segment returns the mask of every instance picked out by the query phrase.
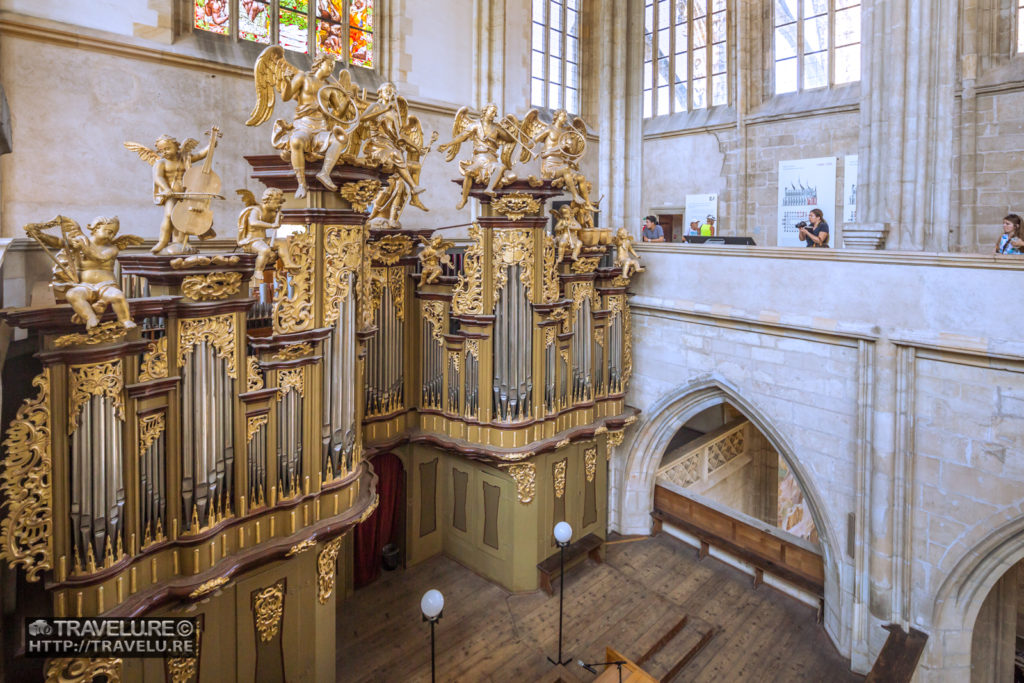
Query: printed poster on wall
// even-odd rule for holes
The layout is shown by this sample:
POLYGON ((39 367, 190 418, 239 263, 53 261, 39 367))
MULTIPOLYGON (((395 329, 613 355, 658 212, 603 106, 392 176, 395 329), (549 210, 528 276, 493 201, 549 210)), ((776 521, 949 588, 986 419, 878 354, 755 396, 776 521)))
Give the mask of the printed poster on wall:
POLYGON ((844 161, 844 181, 843 204, 843 224, 852 224, 857 222, 856 201, 858 169, 858 155, 846 155, 844 161))
POLYGON ((704 223, 708 215, 715 216, 715 231, 720 235, 721 225, 718 214, 718 194, 698 194, 694 195, 686 195, 684 226, 684 234, 690 234, 690 223, 697 220, 697 227, 704 223))
MULTIPOLYGON (((835 157, 820 158, 786 161, 779 162, 778 199, 778 246, 805 246, 798 236, 799 232, 795 224, 801 221, 807 221, 809 209, 818 208, 822 210, 826 222, 831 226, 837 224, 836 207, 836 169, 837 161, 835 157)), ((831 235, 830 244, 837 244, 836 235, 831 235)))

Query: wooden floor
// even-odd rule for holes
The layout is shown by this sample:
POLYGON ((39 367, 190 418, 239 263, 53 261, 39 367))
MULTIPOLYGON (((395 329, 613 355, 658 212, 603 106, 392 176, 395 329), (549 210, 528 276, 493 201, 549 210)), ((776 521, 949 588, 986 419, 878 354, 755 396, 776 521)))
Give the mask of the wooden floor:
POLYGON ((662 677, 712 628, 716 634, 672 680, 677 681, 862 681, 852 673, 816 623, 814 610, 766 586, 753 590, 750 577, 709 557, 698 562, 695 550, 665 535, 609 545, 606 562, 600 565, 587 561, 566 573, 563 659, 572 658, 572 665, 553 667, 546 659, 557 655, 558 592, 552 598, 540 591, 512 595, 445 557, 436 557, 406 571, 387 572, 373 585, 360 590, 338 609, 338 681, 430 681, 429 626, 421 620, 419 601, 426 589, 437 588, 445 595, 444 614, 436 629, 437 681, 590 681, 595 677, 575 664, 576 660, 602 661, 607 644, 637 660, 687 615, 687 625, 644 665, 651 675, 662 677))

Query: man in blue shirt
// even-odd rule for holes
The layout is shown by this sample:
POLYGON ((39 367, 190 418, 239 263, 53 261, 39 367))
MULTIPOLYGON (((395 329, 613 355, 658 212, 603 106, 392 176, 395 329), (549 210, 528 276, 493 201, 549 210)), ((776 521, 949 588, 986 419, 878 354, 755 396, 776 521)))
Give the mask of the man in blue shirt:
POLYGON ((645 218, 645 220, 642 231, 642 240, 645 242, 665 242, 664 233, 662 227, 657 222, 657 217, 650 215, 645 218))

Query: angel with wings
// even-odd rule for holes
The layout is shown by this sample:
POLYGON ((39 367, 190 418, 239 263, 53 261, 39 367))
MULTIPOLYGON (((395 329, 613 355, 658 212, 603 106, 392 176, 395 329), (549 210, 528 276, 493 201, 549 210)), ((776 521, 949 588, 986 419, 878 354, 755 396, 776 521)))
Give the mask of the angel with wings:
POLYGON ((556 263, 561 263, 570 252, 573 260, 579 259, 583 243, 579 236, 582 227, 574 215, 572 208, 568 203, 557 209, 550 209, 554 222, 554 233, 556 240, 557 248, 556 263))
POLYGON ((386 172, 397 174, 406 185, 413 204, 426 210, 416 197, 425 190, 417 185, 417 179, 413 177, 412 165, 419 167, 419 160, 430 148, 423 148, 423 136, 422 127, 417 117, 409 115, 407 101, 398 95, 393 83, 385 82, 377 89, 378 98, 361 113, 358 126, 361 132, 362 144, 358 158, 368 167, 381 169, 386 172))
POLYGON ((316 177, 324 187, 334 191, 338 188, 329 175, 349 145, 349 136, 361 113, 356 89, 347 70, 341 70, 338 79, 332 77, 335 64, 334 57, 325 53, 318 55, 309 72, 302 72, 287 61, 282 46, 270 46, 261 53, 254 66, 254 78, 258 101, 245 125, 258 126, 270 119, 275 103, 275 89, 283 101, 296 100, 295 116, 291 123, 280 118, 274 122, 272 145, 281 151, 282 158, 291 162, 298 184, 294 197, 303 198, 308 190, 305 174, 305 163, 323 160, 322 168, 316 177))
POLYGON ((628 279, 634 274, 645 270, 633 246, 634 239, 625 228, 619 228, 615 240, 616 249, 615 266, 622 268, 622 276, 628 279))
MULTIPOLYGON (((187 244, 188 236, 173 227, 172 214, 179 200, 184 196, 185 190, 183 179, 186 173, 193 163, 205 159, 210 149, 209 145, 196 152, 192 152, 199 144, 197 140, 189 138, 180 144, 174 137, 163 135, 155 141, 155 150, 136 142, 124 142, 125 148, 138 154, 140 158, 152 166, 153 190, 153 200, 156 205, 164 205, 164 214, 157 243, 151 250, 154 254, 164 251, 169 245, 172 239, 181 244, 187 244)), ((214 236, 212 230, 206 235, 201 235, 199 239, 208 239, 214 236)))
MULTIPOLYGON (((519 123, 510 116, 500 124, 495 122, 498 112, 497 105, 487 104, 478 118, 472 118, 467 107, 462 107, 456 114, 452 129, 453 139, 439 146, 438 150, 447 152, 445 160, 449 162, 455 159, 463 142, 472 139, 473 155, 471 159, 459 161, 460 172, 463 176, 462 197, 456 208, 461 209, 466 205, 473 182, 486 186, 490 189, 497 189, 516 181, 517 175, 510 170, 514 162, 512 157, 517 145, 524 141, 512 133, 520 130, 519 123)), ((529 160, 528 146, 524 145, 523 150, 527 157, 520 160, 529 160)))
POLYGON ((119 284, 114 272, 117 257, 122 249, 143 243, 143 238, 131 235, 116 236, 119 230, 119 218, 96 217, 87 227, 91 236, 86 236, 77 222, 64 216, 58 216, 50 221, 26 225, 24 229, 27 235, 37 241, 55 264, 52 286, 57 294, 62 294, 74 311, 73 322, 84 323, 89 331, 98 325, 99 316, 111 305, 123 327, 135 327, 126 297, 119 284), (60 238, 42 231, 58 226, 62 233, 60 238), (49 248, 61 249, 56 256, 50 253, 49 248))
POLYGON ((268 236, 268 231, 276 231, 281 226, 281 209, 284 203, 284 194, 279 188, 269 188, 263 192, 262 199, 258 202, 252 192, 243 188, 235 192, 241 197, 245 206, 238 218, 238 228, 237 243, 245 253, 251 253, 257 256, 254 269, 256 274, 261 277, 263 272, 279 258, 287 270, 294 270, 299 266, 291 261, 288 249, 276 242, 273 235, 268 236))
POLYGON ((554 114, 551 124, 540 121, 537 110, 531 110, 523 120, 523 127, 528 135, 537 143, 543 143, 543 150, 540 154, 541 160, 541 177, 545 179, 553 179, 552 186, 558 188, 563 187, 571 193, 574 202, 583 205, 589 210, 597 210, 583 194, 578 186, 579 161, 586 149, 586 127, 580 117, 575 117, 570 121, 568 111, 559 108, 554 114))
POLYGON ((419 256, 422 265, 420 285, 435 283, 442 274, 443 267, 452 265, 451 257, 446 251, 454 246, 454 242, 446 240, 440 235, 428 240, 420 236, 420 240, 424 247, 419 256))

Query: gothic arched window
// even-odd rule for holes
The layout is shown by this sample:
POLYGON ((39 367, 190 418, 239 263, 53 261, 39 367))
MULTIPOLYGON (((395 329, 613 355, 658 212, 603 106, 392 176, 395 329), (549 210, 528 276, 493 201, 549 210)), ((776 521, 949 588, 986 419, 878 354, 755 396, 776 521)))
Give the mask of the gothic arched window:
POLYGON ((850 83, 860 80, 861 48, 861 0, 774 0, 774 93, 780 94, 850 83))
POLYGON ((580 114, 580 91, 579 0, 532 0, 531 105, 553 109, 563 108, 573 114, 580 114))

